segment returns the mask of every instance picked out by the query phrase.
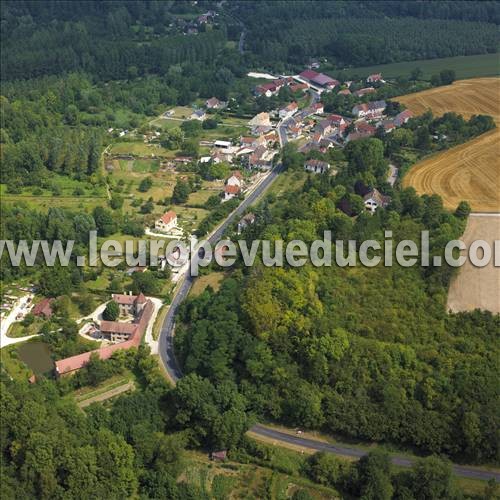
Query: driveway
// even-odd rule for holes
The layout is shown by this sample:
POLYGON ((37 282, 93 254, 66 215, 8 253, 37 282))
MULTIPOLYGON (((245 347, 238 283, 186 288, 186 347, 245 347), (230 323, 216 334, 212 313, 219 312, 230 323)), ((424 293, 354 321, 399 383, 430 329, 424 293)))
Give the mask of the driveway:
POLYGON ((28 299, 33 299, 34 295, 32 294, 27 294, 18 300, 9 314, 5 318, 0 321, 0 348, 6 347, 6 346, 26 341, 38 335, 33 335, 21 337, 8 337, 7 334, 10 327, 13 323, 17 321, 16 318, 20 313, 24 315, 32 308, 32 303, 28 305, 28 299))

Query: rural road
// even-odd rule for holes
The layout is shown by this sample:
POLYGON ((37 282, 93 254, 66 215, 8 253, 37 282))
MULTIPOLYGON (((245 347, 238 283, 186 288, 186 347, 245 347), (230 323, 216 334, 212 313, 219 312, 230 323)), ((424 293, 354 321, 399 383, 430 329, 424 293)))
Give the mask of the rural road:
MULTIPOLYGON (((175 316, 180 305, 187 296, 195 278, 191 277, 188 266, 184 279, 180 285, 171 303, 160 332, 158 350, 162 362, 170 377, 175 382, 182 377, 182 373, 175 358, 173 338, 175 316)), ((269 174, 243 201, 230 215, 211 235, 208 239, 209 243, 213 245, 218 241, 232 222, 257 200, 260 195, 266 191, 282 170, 281 164, 272 170, 269 174)))
MULTIPOLYGON (((283 432, 258 424, 250 429, 250 431, 260 436, 272 439, 276 441, 314 450, 327 452, 346 457, 357 458, 364 456, 367 452, 361 449, 342 445, 336 445, 308 438, 297 436, 283 432)), ((453 465, 453 471, 457 476, 482 480, 488 480, 492 478, 500 483, 500 473, 492 471, 488 471, 471 467, 453 465)), ((393 465, 404 467, 411 467, 413 463, 413 459, 398 456, 391 457, 393 465)))
MULTIPOLYGON (((159 352, 160 358, 168 374, 175 384, 183 375, 175 357, 174 346, 174 328, 175 316, 182 301, 186 298, 195 279, 190 274, 188 269, 184 279, 173 299, 161 329, 159 340, 159 352)), ((307 438, 292 435, 269 428, 262 425, 256 425, 249 430, 260 436, 270 438, 282 443, 287 443, 310 449, 332 453, 341 456, 359 458, 367 453, 363 450, 358 448, 331 444, 307 438)), ((219 240, 225 231, 238 215, 240 215, 268 188, 278 175, 282 168, 280 164, 268 176, 240 205, 219 227, 208 239, 212 245, 219 240)), ((457 476, 474 479, 487 480, 492 478, 500 483, 500 473, 472 467, 453 465, 453 471, 457 476)), ((392 462, 396 466, 410 467, 414 461, 406 457, 400 456, 391 456, 392 462)))

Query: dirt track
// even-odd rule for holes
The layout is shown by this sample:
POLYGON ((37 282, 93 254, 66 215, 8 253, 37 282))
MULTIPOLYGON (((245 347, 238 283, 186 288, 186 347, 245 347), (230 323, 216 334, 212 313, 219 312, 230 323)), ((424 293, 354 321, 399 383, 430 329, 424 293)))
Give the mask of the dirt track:
MULTIPOLYGON (((500 313, 500 267, 494 267, 492 260, 487 266, 480 268, 473 266, 468 259, 466 264, 462 266, 450 285, 448 296, 447 307, 454 312, 475 310, 476 308, 488 310, 494 313, 500 313)), ((461 239, 468 247, 472 241, 480 239, 487 241, 493 250, 493 240, 500 240, 500 216, 473 215, 469 217, 466 229, 461 239)))
POLYGON ((468 200, 474 212, 500 212, 500 164, 499 160, 500 146, 500 78, 480 78, 455 82, 453 85, 431 89, 426 91, 396 98, 416 114, 420 114, 431 108, 435 116, 450 111, 454 111, 468 118, 474 114, 487 114, 493 116, 498 128, 469 142, 433 156, 414 166, 405 177, 403 182, 405 186, 413 186, 420 193, 436 193, 441 196, 446 207, 453 210, 461 200, 468 200))

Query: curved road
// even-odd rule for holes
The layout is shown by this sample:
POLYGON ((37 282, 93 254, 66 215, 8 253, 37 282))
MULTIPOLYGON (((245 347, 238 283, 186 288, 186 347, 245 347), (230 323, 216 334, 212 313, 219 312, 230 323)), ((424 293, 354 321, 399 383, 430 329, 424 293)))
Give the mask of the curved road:
MULTIPOLYGON (((160 332, 158 350, 162 362, 170 377, 175 382, 183 376, 175 357, 173 340, 174 328, 174 320, 179 306, 187 296, 194 280, 190 273, 188 268, 184 277, 171 303, 160 332)), ((209 243, 213 245, 219 241, 231 223, 232 224, 236 217, 240 216, 250 205, 254 203, 261 194, 265 192, 281 171, 282 168, 281 163, 271 171, 268 175, 242 202, 229 216, 208 238, 209 243)))
MULTIPOLYGON (((188 269, 170 306, 161 329, 159 340, 159 352, 160 358, 172 381, 177 382, 183 375, 176 360, 174 350, 174 324, 175 316, 181 303, 187 296, 194 281, 188 269)), ((339 456, 359 458, 366 454, 364 450, 357 448, 331 444, 282 432, 262 425, 257 424, 249 430, 263 437, 273 439, 277 441, 315 450, 328 452, 339 456)), ((274 180, 282 169, 281 165, 278 165, 220 226, 209 236, 208 241, 213 245, 218 241, 235 218, 240 215, 264 193, 274 180)), ((492 478, 500 483, 500 473, 466 466, 453 465, 453 472, 460 477, 483 480, 488 480, 492 478)), ((391 456, 393 465, 404 467, 409 467, 413 464, 413 460, 402 456, 391 456)))

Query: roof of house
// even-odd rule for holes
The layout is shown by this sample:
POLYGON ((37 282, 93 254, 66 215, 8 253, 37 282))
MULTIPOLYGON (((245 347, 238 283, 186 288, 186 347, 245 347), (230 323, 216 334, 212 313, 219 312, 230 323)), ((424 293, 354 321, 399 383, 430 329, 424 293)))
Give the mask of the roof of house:
POLYGON ((107 332, 132 335, 136 331, 137 325, 132 323, 127 323, 115 321, 110 321, 102 320, 100 326, 100 330, 103 332, 107 332))
POLYGON ((364 201, 367 201, 371 199, 377 202, 377 204, 381 206, 385 206, 390 203, 391 199, 389 196, 384 195, 381 193, 375 188, 368 193, 364 196, 364 201))
POLYGON ((312 80, 319 75, 319 73, 313 70, 307 69, 299 74, 299 76, 303 78, 308 80, 312 80))
POLYGON ((332 114, 327 117, 327 119, 331 122, 336 124, 340 124, 346 120, 340 115, 336 114, 332 114))
POLYGON ((324 104, 320 102, 314 102, 311 107, 315 110, 322 109, 324 108, 324 104))
POLYGON ((288 111, 292 111, 298 109, 298 106, 297 102, 293 102, 289 104, 283 109, 284 109, 288 111))
POLYGON ((305 164, 306 166, 315 167, 328 168, 330 167, 329 163, 326 162, 321 160, 313 159, 309 159, 311 160, 307 160, 305 164))
POLYGON ((225 185, 224 189, 225 193, 230 194, 238 194, 240 191, 240 187, 237 185, 225 185))
POLYGON ((231 177, 235 177, 240 180, 244 179, 243 178, 243 176, 239 170, 235 170, 234 172, 233 170, 231 177))
POLYGON ((398 114, 394 119, 397 123, 404 123, 413 116, 413 113, 408 109, 406 109, 398 114))
POLYGON ((168 224, 177 218, 177 216, 175 212, 171 210, 169 210, 161 216, 159 220, 163 222, 164 224, 168 224))
POLYGON ((311 79, 313 82, 323 86, 326 85, 334 85, 338 83, 338 81, 322 73, 321 73, 311 79))
POLYGON ((226 459, 227 455, 227 451, 226 450, 222 450, 220 451, 216 451, 211 453, 211 457, 214 459, 222 459, 222 460, 226 459))
POLYGON ((37 316, 42 314, 47 317, 50 317, 53 313, 51 305, 55 299, 51 298, 43 298, 39 303, 35 305, 31 311, 33 315, 37 316))
POLYGON ((206 106, 210 108, 210 107, 214 107, 219 105, 221 101, 215 97, 212 97, 206 101, 206 106))
POLYGON ((343 89, 338 92, 339 95, 350 95, 351 93, 352 92, 348 89, 343 89))
POLYGON ((142 292, 136 297, 136 303, 141 304, 146 303, 148 299, 145 296, 142 292))
POLYGON ((296 92, 300 90, 306 90, 308 87, 308 85, 304 83, 298 83, 290 85, 290 89, 292 92, 296 92))

